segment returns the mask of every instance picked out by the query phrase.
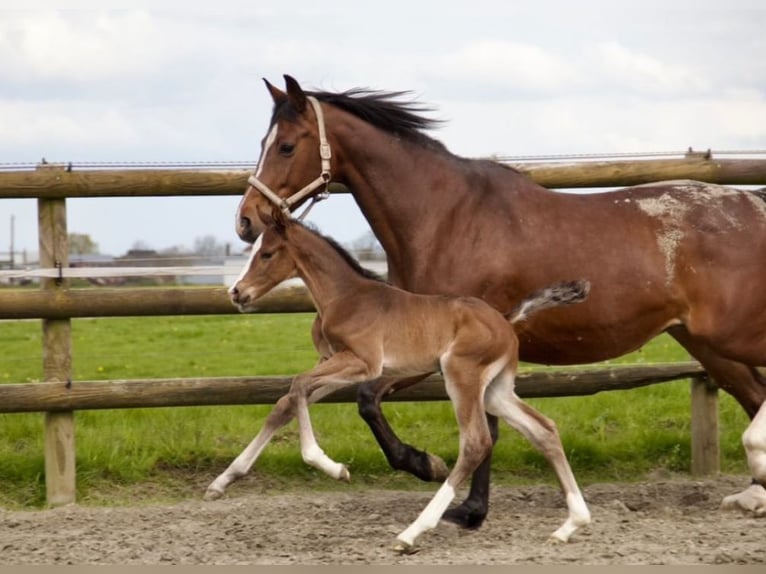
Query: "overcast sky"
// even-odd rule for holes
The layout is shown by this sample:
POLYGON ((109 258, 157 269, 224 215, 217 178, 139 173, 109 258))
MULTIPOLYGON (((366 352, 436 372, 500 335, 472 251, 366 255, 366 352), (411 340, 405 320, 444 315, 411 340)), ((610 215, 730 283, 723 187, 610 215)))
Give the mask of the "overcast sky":
MULTIPOLYGON (((371 3, 352 1, 132 1, 129 9, 108 9, 109 4, 26 1, 0 7, 0 163, 48 161, 256 161, 272 106, 261 77, 282 86, 282 73, 293 75, 307 88, 342 90, 358 86, 389 90, 412 90, 420 101, 434 105, 447 124, 432 134, 454 152, 465 156, 640 152, 694 149, 747 150, 766 149, 766 2, 761 0, 517 1, 424 2, 389 0, 371 3), (56 9, 60 5, 80 6, 77 10, 56 9)), ((69 232, 88 233, 106 254, 121 255, 138 241, 157 249, 192 245, 197 237, 212 235, 239 248, 232 224, 239 197, 67 200, 69 232)), ((368 229, 350 197, 335 196, 315 209, 310 219, 342 242, 352 241, 368 229)), ((11 214, 15 216, 15 248, 37 251, 36 204, 33 200, 0 200, 0 252, 9 250, 11 214)))

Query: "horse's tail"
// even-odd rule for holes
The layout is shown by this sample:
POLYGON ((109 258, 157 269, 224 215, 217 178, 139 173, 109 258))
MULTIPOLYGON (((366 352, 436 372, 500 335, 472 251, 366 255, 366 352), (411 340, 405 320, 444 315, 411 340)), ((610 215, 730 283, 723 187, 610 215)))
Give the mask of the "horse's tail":
POLYGON ((533 293, 522 301, 511 313, 506 316, 512 324, 526 319, 531 315, 543 309, 582 302, 586 299, 590 289, 590 282, 582 279, 581 280, 561 282, 539 290, 533 293))

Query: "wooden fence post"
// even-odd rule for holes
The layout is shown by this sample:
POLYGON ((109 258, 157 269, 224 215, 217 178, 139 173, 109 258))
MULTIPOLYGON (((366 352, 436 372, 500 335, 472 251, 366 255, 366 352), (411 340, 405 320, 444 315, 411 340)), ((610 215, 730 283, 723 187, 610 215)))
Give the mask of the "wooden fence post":
POLYGON ((718 388, 707 375, 691 378, 691 473, 695 476, 703 476, 717 474, 720 469, 719 436, 718 388))
MULTIPOLYGON (((46 498, 49 506, 58 506, 75 502, 75 458, 74 413, 70 411, 45 413, 45 460, 46 498)), ((66 199, 38 199, 38 216, 40 264, 43 268, 68 267, 68 252, 66 210, 66 199)), ((48 382, 71 382, 71 319, 42 319, 43 343, 43 379, 48 382)), ((44 279, 40 286, 53 297, 55 292, 69 288, 66 279, 44 279)))

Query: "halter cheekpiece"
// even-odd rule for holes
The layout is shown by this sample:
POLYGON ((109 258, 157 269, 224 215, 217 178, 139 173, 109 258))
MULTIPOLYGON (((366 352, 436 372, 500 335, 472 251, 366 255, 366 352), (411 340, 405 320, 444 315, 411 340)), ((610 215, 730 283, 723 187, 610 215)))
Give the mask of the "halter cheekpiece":
POLYGON ((282 210, 285 215, 291 216, 291 207, 320 187, 324 186, 324 190, 312 197, 312 201, 300 216, 301 221, 306 216, 315 203, 329 197, 329 184, 331 180, 331 148, 326 137, 325 124, 322 109, 318 100, 312 96, 306 96, 314 110, 317 119, 319 142, 319 153, 321 161, 321 173, 317 178, 292 195, 286 198, 282 198, 256 177, 254 172, 248 179, 249 184, 282 210))

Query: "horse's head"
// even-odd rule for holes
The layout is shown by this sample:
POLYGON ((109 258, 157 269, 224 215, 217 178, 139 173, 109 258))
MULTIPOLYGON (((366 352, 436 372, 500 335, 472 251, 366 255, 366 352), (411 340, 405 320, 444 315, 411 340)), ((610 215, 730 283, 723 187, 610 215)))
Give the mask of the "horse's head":
POLYGON ((232 301, 240 310, 244 312, 252 309, 256 301, 280 283, 296 275, 296 265, 287 248, 287 228, 293 223, 279 208, 272 208, 264 215, 261 220, 265 227, 257 242, 252 247, 250 257, 242 272, 229 290, 229 294, 232 301))
POLYGON ((331 166, 330 147, 325 137, 323 113, 319 102, 313 97, 305 93, 296 80, 285 74, 286 91, 282 91, 264 80, 274 102, 274 110, 268 131, 262 142, 262 149, 256 172, 249 180, 250 185, 240 203, 236 217, 236 232, 246 242, 254 242, 266 226, 264 220, 274 204, 288 214, 308 199, 326 191, 329 183, 331 166))

